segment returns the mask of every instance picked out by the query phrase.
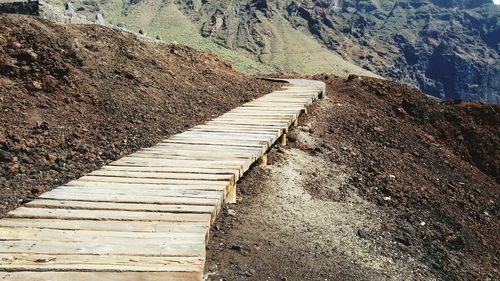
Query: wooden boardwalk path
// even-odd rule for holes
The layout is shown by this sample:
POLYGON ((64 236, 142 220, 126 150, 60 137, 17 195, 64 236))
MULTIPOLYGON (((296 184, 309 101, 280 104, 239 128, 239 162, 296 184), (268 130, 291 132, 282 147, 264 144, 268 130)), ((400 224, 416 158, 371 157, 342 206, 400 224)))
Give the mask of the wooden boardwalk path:
POLYGON ((234 203, 236 199, 236 182, 255 161, 266 162, 266 151, 277 141, 286 142, 286 131, 316 98, 323 96, 325 85, 320 82, 304 80, 289 80, 290 84, 276 91, 248 103, 206 123, 164 140, 155 146, 141 150, 67 184, 42 194, 39 198, 10 212, 5 219, 0 220, 0 280, 68 280, 72 281, 91 280, 202 280, 205 258, 205 247, 211 223, 215 218, 224 202, 234 203))

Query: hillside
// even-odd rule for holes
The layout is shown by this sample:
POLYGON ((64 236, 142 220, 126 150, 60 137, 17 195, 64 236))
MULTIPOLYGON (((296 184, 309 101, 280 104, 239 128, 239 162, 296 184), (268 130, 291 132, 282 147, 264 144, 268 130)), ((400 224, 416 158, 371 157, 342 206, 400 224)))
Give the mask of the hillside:
POLYGON ((142 42, 130 33, 99 26, 65 26, 52 24, 37 18, 21 16, 0 15, 0 124, 0 217, 27 199, 76 178, 101 166, 139 149, 156 143, 163 137, 174 134, 219 115, 259 95, 267 93, 276 85, 251 78, 239 73, 213 55, 198 52, 184 46, 160 45, 142 42))
MULTIPOLYGON (((268 29, 267 19, 274 21, 284 18, 295 30, 314 37, 329 49, 333 50, 344 58, 382 76, 395 79, 418 87, 428 94, 445 99, 459 99, 498 103, 500 99, 500 7, 493 4, 491 0, 471 1, 372 0, 368 1, 349 0, 327 1, 307 1, 208 1, 198 7, 189 6, 188 13, 199 13, 202 24, 202 34, 225 46, 234 49, 245 49, 260 58, 270 46, 277 44, 283 35, 268 29), (273 36, 267 37, 268 31, 273 36), (244 32, 243 27, 249 31, 244 32)), ((315 57, 320 59, 324 57, 324 52, 313 52, 315 57)), ((304 52, 293 53, 296 57, 308 56, 304 52)), ((328 69, 321 69, 329 74, 328 69)))
MULTIPOLYGON (((230 2, 235 5, 229 8, 236 13, 226 13, 232 17, 230 30, 225 30, 224 35, 232 37, 223 39, 216 33, 209 34, 206 26, 211 16, 200 14, 201 3, 186 1, 181 2, 150 0, 125 2, 116 0, 104 1, 74 0, 72 5, 76 13, 84 15, 93 20, 97 13, 101 13, 108 23, 125 27, 136 32, 142 30, 154 38, 158 35, 166 42, 175 42, 187 45, 198 50, 213 52, 241 71, 252 74, 259 73, 293 72, 312 73, 319 73, 326 72, 346 76, 351 73, 373 76, 374 74, 359 67, 352 63, 347 61, 337 54, 329 50, 309 34, 293 28, 286 18, 280 15, 272 18, 260 11, 246 15, 236 10, 241 9, 239 2, 230 2), (242 27, 248 21, 252 22, 247 29, 242 27), (233 34, 239 34, 238 38, 232 38, 233 34), (259 40, 251 37, 255 35, 259 40), (239 27, 246 30, 238 30, 239 27)), ((52 6, 64 9, 65 1, 55 0, 47 0, 52 6)), ((213 8, 208 2, 204 7, 216 11, 224 2, 217 2, 213 8)))
POLYGON ((208 253, 210 259, 206 271, 211 280, 496 280, 500 278, 498 254, 500 247, 498 238, 500 190, 499 185, 500 154, 498 150, 499 138, 500 106, 475 103, 442 103, 426 97, 419 91, 397 83, 363 77, 352 77, 348 80, 330 76, 314 76, 327 83, 328 100, 318 102, 289 135, 289 146, 276 148, 270 153, 269 166, 255 168, 239 185, 241 203, 227 208, 225 215, 214 225, 208 253))
MULTIPOLYGON (((289 146, 276 145, 269 152, 268 166, 254 166, 238 183, 237 204, 225 205, 210 233, 205 271, 208 280, 499 280, 499 182, 500 105, 453 101, 437 101, 424 95, 417 89, 391 81, 355 75, 344 77, 323 74, 303 77, 325 81, 328 99, 316 101, 287 134, 289 146)), ((36 17, 1 14, 0 19, 0 186, 0 216, 40 194, 144 147, 149 147, 166 137, 207 121, 283 85, 259 80, 237 71, 213 54, 200 52, 185 46, 145 41, 133 33, 98 25, 67 25, 55 24, 36 17)), ((111 189, 106 191, 134 197, 133 193, 111 189)), ((42 258, 31 263, 53 263, 51 259, 42 258)), ((106 253, 108 244, 103 243, 98 246, 106 253)), ((30 242, 24 249, 37 251, 30 242)), ((76 252, 87 245, 77 244, 76 252)), ((115 259, 109 255, 95 255, 101 257, 115 259)), ((88 220, 101 220, 95 216, 88 220)))
MULTIPOLYGON (((72 2, 78 12, 93 18, 97 12, 102 13, 108 21, 116 24, 122 22, 135 31, 142 29, 153 35, 160 34, 162 38, 183 43, 198 49, 215 52, 241 70, 252 73, 267 72, 330 73, 340 75, 351 73, 369 75, 370 72, 416 86, 426 93, 444 99, 473 100, 494 103, 500 102, 500 6, 494 5, 491 0, 472 1, 468 0, 396 0, 276 1, 248 0, 242 1, 172 1, 142 0, 125 2, 114 0, 109 1, 77 0, 72 2)), ((61 0, 51 0, 47 2, 63 5, 61 0)))

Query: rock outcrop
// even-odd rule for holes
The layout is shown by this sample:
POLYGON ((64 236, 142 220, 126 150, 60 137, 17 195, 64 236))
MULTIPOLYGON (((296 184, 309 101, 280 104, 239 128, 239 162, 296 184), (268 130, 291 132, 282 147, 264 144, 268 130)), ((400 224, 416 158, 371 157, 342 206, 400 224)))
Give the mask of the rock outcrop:
POLYGON ((276 72, 333 73, 339 75, 351 73, 373 73, 417 87, 428 94, 443 99, 456 99, 500 103, 500 7, 493 4, 492 0, 281 0, 274 1, 264 0, 217 1, 213 0, 178 0, 164 5, 159 2, 144 0, 130 0, 120 5, 89 0, 73 0, 76 11, 94 19, 97 10, 110 21, 121 22, 140 28, 153 29, 155 33, 186 44, 196 47, 205 45, 207 40, 218 47, 207 48, 225 57, 220 47, 267 66, 276 72), (186 37, 184 33, 172 28, 178 22, 193 21, 194 33, 199 32, 197 41, 184 38, 175 38, 174 34, 186 37), (136 15, 153 9, 156 14, 153 19, 146 20, 136 15), (178 20, 178 9, 181 9, 186 19, 178 20), (312 64, 316 65, 314 69, 306 67, 312 64), (353 63, 363 68, 356 68, 353 63))
POLYGON ((428 94, 444 99, 454 99, 471 100, 496 103, 500 102, 500 7, 493 4, 491 0, 407 0, 403 1, 389 0, 381 1, 351 0, 319 1, 305 0, 279 1, 250 0, 246 1, 206 1, 196 5, 189 1, 182 4, 186 12, 194 15, 202 23, 201 34, 224 46, 233 49, 241 48, 259 57, 269 43, 266 39, 266 25, 262 18, 263 16, 272 20, 282 17, 297 29, 310 33, 330 49, 369 70, 386 77, 417 86, 428 94))

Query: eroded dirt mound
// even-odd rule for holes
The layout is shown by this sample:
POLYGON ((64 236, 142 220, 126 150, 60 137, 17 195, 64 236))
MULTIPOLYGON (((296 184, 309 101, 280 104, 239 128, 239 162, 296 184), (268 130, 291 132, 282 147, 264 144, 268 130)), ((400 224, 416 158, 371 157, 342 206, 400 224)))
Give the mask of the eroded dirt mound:
POLYGON ((194 125, 221 114, 253 98, 271 91, 277 85, 247 77, 233 70, 213 55, 197 52, 184 46, 158 45, 139 41, 134 35, 100 26, 64 26, 51 24, 37 18, 25 16, 0 15, 0 147, 0 217, 26 199, 57 186, 143 147, 153 145, 164 136, 180 132, 194 125))

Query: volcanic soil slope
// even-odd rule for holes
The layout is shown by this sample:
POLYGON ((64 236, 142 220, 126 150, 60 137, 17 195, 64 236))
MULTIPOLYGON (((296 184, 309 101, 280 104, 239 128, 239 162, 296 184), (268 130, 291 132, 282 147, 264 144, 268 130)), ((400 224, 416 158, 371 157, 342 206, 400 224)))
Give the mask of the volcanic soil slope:
POLYGON ((133 34, 98 26, 66 26, 52 24, 34 17, 6 15, 0 15, 0 145, 0 217, 13 208, 43 192, 67 182, 136 150, 157 143, 162 137, 181 132, 192 126, 202 123, 260 95, 271 92, 278 85, 247 77, 240 74, 211 54, 197 52, 187 47, 162 44, 158 45, 140 41, 133 34))
POLYGON ((209 262, 206 267, 209 280, 499 280, 499 209, 500 205, 499 166, 500 106, 475 103, 438 102, 409 87, 397 83, 363 77, 352 76, 346 80, 330 76, 315 76, 327 83, 328 100, 318 102, 289 135, 289 146, 276 148, 269 156, 269 166, 256 168, 238 185, 240 204, 226 208, 225 215, 214 225, 208 250, 209 262))
MULTIPOLYGON (((207 278, 215 280, 406 280, 495 280, 499 279, 499 140, 500 106, 474 103, 438 102, 428 98, 415 89, 393 82, 353 76, 346 80, 331 76, 314 76, 327 83, 329 99, 317 102, 289 135, 289 147, 276 147, 270 154, 270 165, 253 169, 239 184, 239 203, 226 208, 223 215, 214 226, 208 248, 207 278)), ((142 42, 133 34, 98 26, 70 26, 54 25, 33 17, 0 15, 0 192, 0 217, 10 210, 41 193, 143 147, 152 145, 165 136, 180 132, 273 90, 278 85, 250 78, 235 71, 212 55, 194 51, 186 47, 142 42)))

